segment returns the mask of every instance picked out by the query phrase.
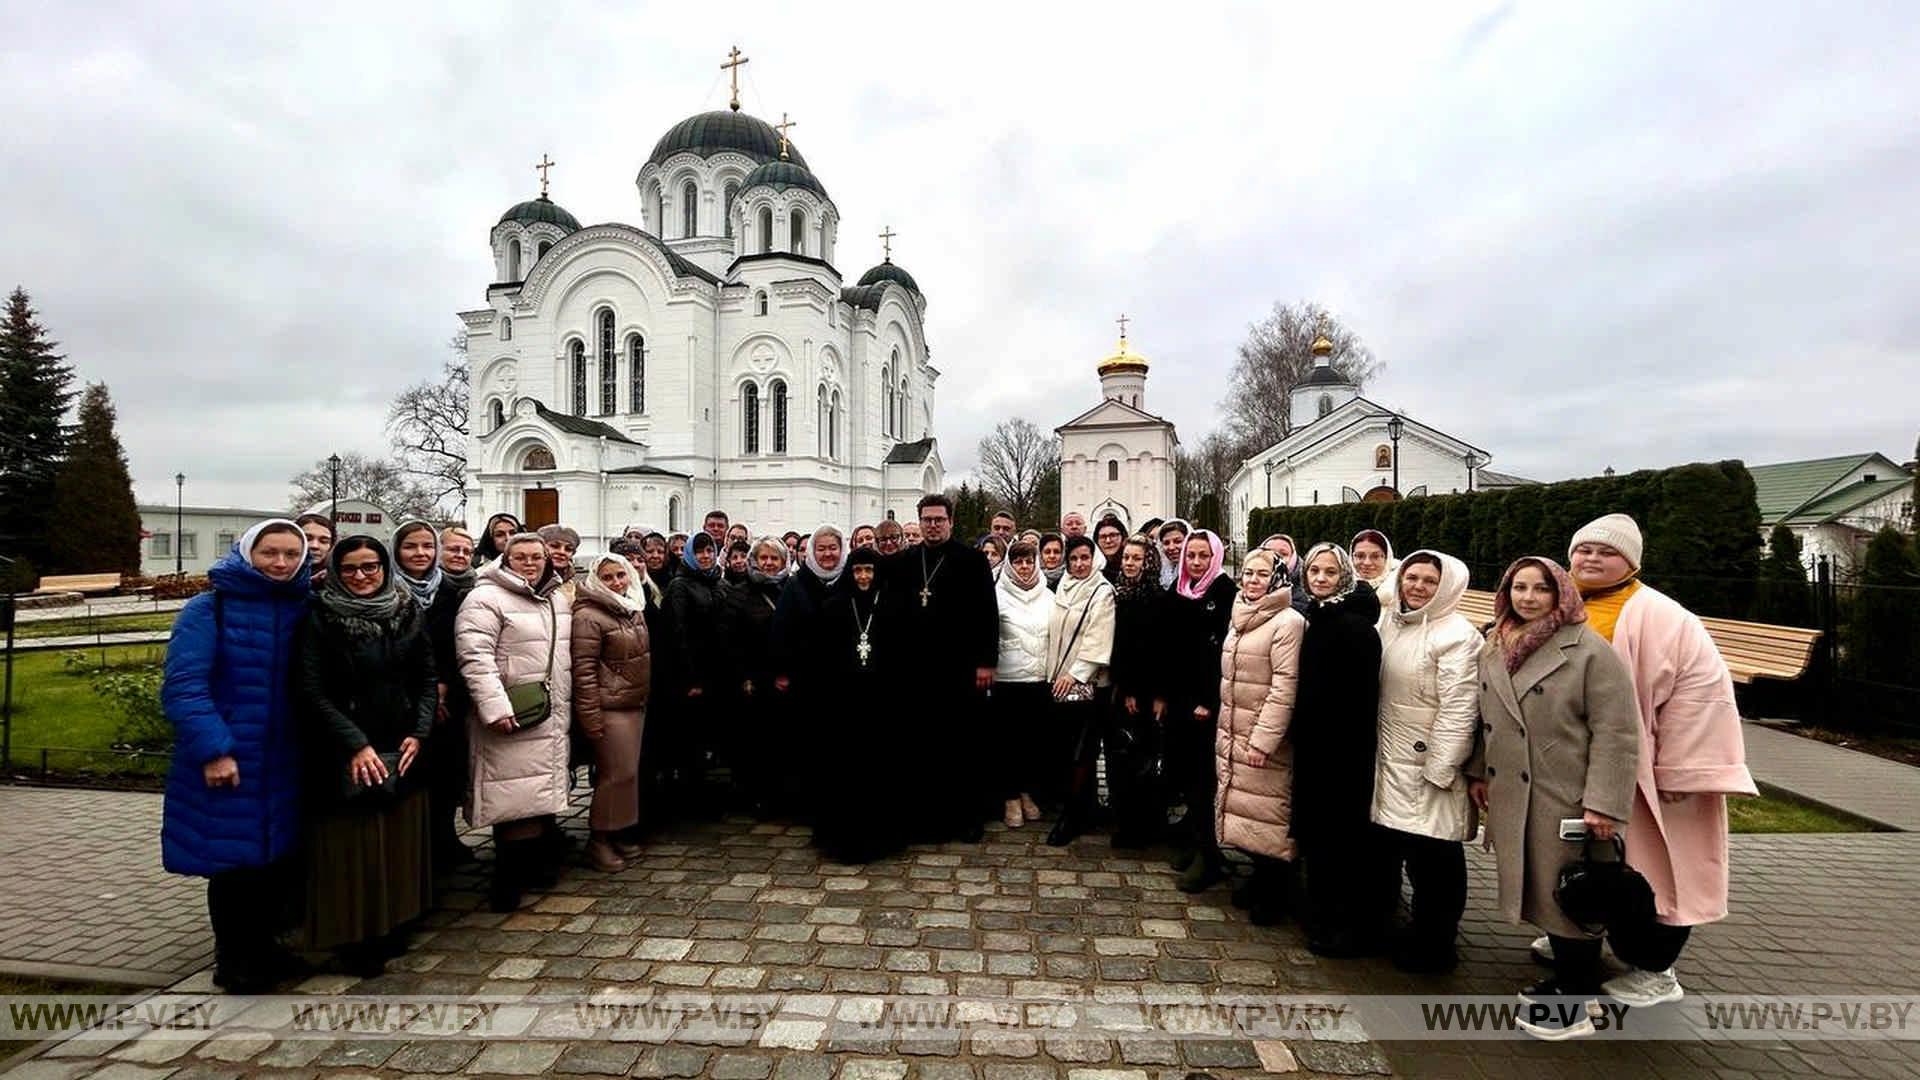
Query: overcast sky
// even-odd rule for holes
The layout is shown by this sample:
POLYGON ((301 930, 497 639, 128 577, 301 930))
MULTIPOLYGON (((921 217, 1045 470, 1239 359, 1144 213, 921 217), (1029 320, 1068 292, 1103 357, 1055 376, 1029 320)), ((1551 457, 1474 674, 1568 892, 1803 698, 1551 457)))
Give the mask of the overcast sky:
POLYGON ((43 4, 0 0, 0 285, 24 284, 82 377, 110 383, 140 496, 171 502, 173 472, 188 474, 188 503, 282 505, 290 474, 335 450, 384 451, 384 407, 399 387, 435 371, 461 310, 480 306, 492 271, 486 234, 504 208, 536 192, 535 160, 554 156, 554 198, 586 222, 640 220, 632 176, 669 125, 726 101, 718 62, 736 41, 748 55, 747 110, 799 120, 793 136, 841 209, 840 270, 850 280, 878 258, 881 226, 897 229, 896 257, 922 284, 940 386, 936 429, 951 473, 971 467, 979 435, 1009 414, 1054 427, 1097 400, 1094 366, 1111 349, 1120 312, 1152 365, 1148 402, 1195 444, 1214 423, 1236 344, 1276 300, 1324 302, 1387 364, 1369 395, 1494 453, 1494 469, 1545 479, 1733 456, 1755 463, 1878 449, 1904 462, 1913 450, 1920 351, 1920 25, 1911 4, 1682 4, 1141 5, 1150 18, 1109 5, 987 4, 921 16, 917 5, 599 4, 43 4))

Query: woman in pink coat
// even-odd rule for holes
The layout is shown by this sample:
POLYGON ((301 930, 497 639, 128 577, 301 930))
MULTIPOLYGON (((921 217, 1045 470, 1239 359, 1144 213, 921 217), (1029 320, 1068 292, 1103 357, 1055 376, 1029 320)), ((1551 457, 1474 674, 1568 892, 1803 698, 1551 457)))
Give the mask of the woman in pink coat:
POLYGON ((1300 647, 1307 623, 1291 606, 1291 592, 1283 579, 1276 579, 1277 559, 1270 551, 1249 552, 1241 569, 1241 587, 1232 604, 1229 628, 1222 650, 1220 699, 1215 740, 1217 792, 1215 800, 1215 839, 1219 846, 1238 848, 1252 858, 1254 867, 1249 889, 1243 895, 1254 925, 1272 925, 1284 917, 1292 887, 1295 846, 1290 836, 1292 783, 1292 745, 1286 741, 1298 685, 1300 647))
POLYGON ((1641 721, 1641 743, 1631 828, 1626 831, 1627 860, 1654 889, 1658 918, 1649 925, 1612 927, 1608 935, 1615 954, 1630 970, 1604 984, 1609 996, 1634 1007, 1679 1000, 1684 993, 1672 969, 1694 926, 1719 920, 1727 915, 1729 870, 1727 796, 1758 794, 1744 760, 1744 741, 1729 670, 1700 620, 1672 599, 1638 581, 1643 543, 1638 525, 1625 514, 1610 514, 1586 525, 1573 536, 1569 549, 1570 567, 1595 632, 1606 638, 1631 675, 1641 721))
POLYGON ((551 839, 554 816, 568 805, 569 726, 571 713, 571 605, 560 598, 561 578, 549 560, 546 544, 536 534, 522 533, 509 538, 501 560, 484 567, 455 619, 455 650, 473 702, 469 718, 470 762, 467 814, 471 826, 493 826, 496 845, 490 903, 496 911, 515 911, 527 884, 548 885, 558 877, 559 845, 551 839), (549 707, 546 717, 516 725, 508 688, 545 682, 549 707))

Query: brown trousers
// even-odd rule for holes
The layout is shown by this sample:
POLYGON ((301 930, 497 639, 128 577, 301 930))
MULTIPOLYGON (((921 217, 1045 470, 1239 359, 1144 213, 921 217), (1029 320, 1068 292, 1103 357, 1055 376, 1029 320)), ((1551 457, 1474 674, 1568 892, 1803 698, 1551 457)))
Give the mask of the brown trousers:
POLYGON ((625 829, 640 823, 639 765, 645 718, 645 708, 623 710, 602 710, 604 733, 594 742, 596 767, 594 789, 589 815, 589 825, 592 830, 602 832, 625 829))

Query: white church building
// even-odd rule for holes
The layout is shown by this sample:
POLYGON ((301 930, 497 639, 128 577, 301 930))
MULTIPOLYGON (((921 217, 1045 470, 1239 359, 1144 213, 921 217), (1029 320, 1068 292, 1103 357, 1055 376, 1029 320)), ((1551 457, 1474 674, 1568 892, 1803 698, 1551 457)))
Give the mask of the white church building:
POLYGON ((1132 529, 1149 519, 1175 517, 1175 460, 1179 444, 1174 424, 1146 410, 1145 387, 1149 365, 1146 358, 1130 350, 1123 320, 1118 350, 1098 365, 1102 402, 1055 429, 1061 440, 1061 511, 1080 511, 1091 523, 1111 512, 1132 529))
POLYGON ((1384 500, 1513 486, 1531 482, 1485 470, 1493 457, 1485 450, 1368 399, 1331 365, 1332 344, 1323 336, 1312 344, 1315 366, 1292 391, 1289 403, 1290 435, 1246 460, 1231 478, 1228 488, 1229 529, 1238 552, 1263 538, 1247 536, 1249 512, 1259 508, 1384 500))
POLYGON ((739 110, 737 87, 731 108, 689 117, 666 130, 637 172, 640 224, 584 225, 548 196, 544 157, 540 196, 509 208, 488 234, 494 271, 484 307, 462 313, 472 370, 466 516, 472 523, 508 511, 530 526, 559 521, 578 529, 585 547, 598 548, 632 522, 686 532, 711 508, 724 509, 758 533, 911 517, 914 501, 945 483, 933 430, 935 384, 923 322, 928 302, 911 276, 890 260, 891 229, 882 261, 848 285, 836 267, 840 211, 785 131, 739 110))

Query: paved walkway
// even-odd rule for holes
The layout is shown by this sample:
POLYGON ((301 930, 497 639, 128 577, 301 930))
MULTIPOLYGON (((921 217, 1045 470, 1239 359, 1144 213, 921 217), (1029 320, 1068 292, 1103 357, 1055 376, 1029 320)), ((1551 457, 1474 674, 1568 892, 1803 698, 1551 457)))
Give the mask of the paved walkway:
MULTIPOLYGON (((1058 850, 1040 844, 1042 829, 992 830, 983 845, 922 848, 865 868, 822 864, 799 827, 733 821, 683 830, 656 843, 626 872, 609 876, 578 868, 513 916, 484 910, 478 873, 458 875, 401 960, 379 979, 316 976, 306 991, 396 994, 665 994, 693 988, 760 993, 779 1000, 779 1015, 754 1032, 682 1026, 663 1044, 572 1035, 543 1041, 275 1042, 271 1038, 68 1043, 25 1065, 19 1076, 50 1080, 82 1075, 233 1076, 290 1068, 302 1075, 558 1072, 743 1080, 1172 1080, 1201 1070, 1223 1080, 1282 1072, 1480 1077, 1913 1075, 1920 1070, 1920 1043, 1759 1044, 1650 1042, 1373 1044, 1354 1031, 1273 1042, 1174 1038, 1138 1024, 1126 1003, 1141 994, 1179 997, 1197 992, 1508 994, 1538 976, 1525 951, 1531 932, 1499 923, 1492 913, 1492 859, 1474 848, 1462 970, 1444 979, 1404 977, 1382 961, 1325 961, 1305 951, 1296 927, 1253 928, 1221 889, 1187 897, 1160 860, 1113 853, 1101 836, 1058 850), (819 1018, 881 993, 1044 998, 1082 994, 1087 1017, 1112 1028, 1095 1032, 976 1031, 941 1044, 834 1035, 819 1018)), ((1693 991, 1920 994, 1920 834, 1736 837, 1733 917, 1698 934, 1680 969, 1693 991)), ((38 879, 112 879, 157 889, 151 800, 133 817, 130 796, 0 790, 45 829, 89 817, 77 835, 118 834, 124 846, 61 859, 37 839, 33 855, 0 869, 0 897, 9 916, 67 938, 66 951, 119 936, 120 924, 152 906, 115 911, 73 905, 85 889, 35 884, 18 867, 30 862, 38 879)), ((198 883, 182 883, 161 906, 200 919, 198 883)), ((10 824, 0 849, 11 855, 24 837, 10 824)), ((585 827, 577 808, 567 827, 585 827)))
POLYGON ((16 638, 14 647, 16 652, 29 652, 133 644, 163 644, 169 641, 171 631, 135 631, 61 637, 16 638))
POLYGON ((16 613, 17 621, 21 623, 55 621, 93 616, 103 617, 176 611, 185 605, 186 599, 155 600, 149 597, 108 597, 87 600, 81 603, 49 607, 20 607, 16 613))
POLYGON ((212 962, 202 881, 166 874, 160 866, 159 834, 162 796, 150 793, 36 788, 0 784, 0 972, 149 987, 164 987, 212 962))
POLYGON ((1811 801, 1891 829, 1920 832, 1920 768, 1806 738, 1761 723, 1743 724, 1749 768, 1757 780, 1811 801))

